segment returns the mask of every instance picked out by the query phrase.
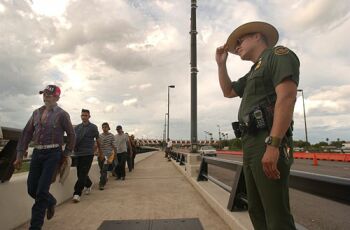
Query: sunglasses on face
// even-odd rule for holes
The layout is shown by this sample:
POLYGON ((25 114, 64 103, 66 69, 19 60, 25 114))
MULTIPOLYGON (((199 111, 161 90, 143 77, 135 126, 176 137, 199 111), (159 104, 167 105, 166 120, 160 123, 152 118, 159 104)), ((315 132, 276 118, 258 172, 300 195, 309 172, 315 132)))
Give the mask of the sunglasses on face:
POLYGON ((249 33, 251 34, 247 34, 237 39, 236 43, 236 47, 237 46, 243 45, 242 44, 246 39, 255 34, 257 33, 249 33))

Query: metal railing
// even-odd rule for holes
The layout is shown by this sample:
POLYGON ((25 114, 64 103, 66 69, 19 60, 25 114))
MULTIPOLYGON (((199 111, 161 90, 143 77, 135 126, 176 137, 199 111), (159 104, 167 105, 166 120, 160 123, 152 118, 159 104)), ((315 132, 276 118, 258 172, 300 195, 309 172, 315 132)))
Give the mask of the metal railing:
POLYGON ((247 210, 248 206, 247 195, 243 171, 243 166, 241 162, 237 161, 222 159, 215 157, 207 157, 203 156, 200 167, 200 171, 198 176, 197 181, 205 181, 209 180, 216 184, 225 190, 230 193, 229 203, 228 201, 227 209, 231 211, 236 211, 247 210), (235 172, 233 183, 231 187, 222 182, 216 178, 209 175, 208 168, 208 164, 217 166, 218 167, 227 169, 235 172))
POLYGON ((178 161, 180 165, 185 165, 187 161, 187 153, 179 152, 175 151, 171 151, 170 153, 170 157, 176 161, 177 163, 178 161))
POLYGON ((318 174, 301 171, 295 170, 291 170, 290 177, 290 187, 295 189, 325 198, 333 200, 345 204, 350 205, 350 179, 332 176, 318 174))
MULTIPOLYGON (((197 180, 200 181, 210 180, 211 181, 230 193, 230 198, 227 207, 230 211, 247 209, 248 205, 247 196, 242 167, 242 162, 222 159, 214 157, 203 157, 200 168, 200 172, 197 180), (221 168, 225 168, 236 172, 233 183, 231 187, 227 185, 215 178, 209 175, 208 168, 208 164, 217 166, 221 168)), ((290 187, 307 193, 319 196, 324 198, 329 199, 349 205, 350 203, 350 179, 304 172, 304 171, 291 170, 290 175, 290 187)))

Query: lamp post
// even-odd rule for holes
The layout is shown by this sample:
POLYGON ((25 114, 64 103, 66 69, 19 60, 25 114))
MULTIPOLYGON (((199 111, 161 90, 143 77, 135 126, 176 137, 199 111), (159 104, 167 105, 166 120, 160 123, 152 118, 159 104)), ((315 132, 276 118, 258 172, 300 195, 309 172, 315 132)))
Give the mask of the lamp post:
POLYGON ((170 99, 169 97, 170 93, 170 88, 175 88, 175 85, 169 85, 168 88, 168 108, 167 117, 168 115, 167 120, 167 141, 169 138, 169 129, 170 123, 169 124, 170 111, 169 113, 170 99))
POLYGON ((211 136, 210 137, 210 144, 212 141, 212 133, 208 132, 209 131, 204 131, 204 132, 206 135, 206 141, 207 139, 207 135, 211 136))
POLYGON ((220 125, 217 125, 219 134, 219 142, 221 139, 221 134, 220 125))
POLYGON ((165 113, 164 125, 163 136, 163 149, 165 149, 166 135, 166 118, 168 114, 169 113, 165 113))
POLYGON ((190 32, 191 38, 191 50, 190 54, 191 76, 191 152, 196 154, 197 150, 197 141, 198 143, 197 134, 197 71, 198 73, 197 64, 197 42, 196 35, 197 37, 196 24, 196 15, 197 1, 195 0, 191 0, 191 28, 190 32))
POLYGON ((303 107, 304 123, 305 127, 305 136, 307 144, 309 143, 308 140, 307 127, 306 118, 305 107, 304 98, 303 89, 299 89, 296 91, 301 92, 302 95, 303 107))
POLYGON ((221 147, 221 134, 220 125, 217 125, 219 132, 219 150, 221 147))

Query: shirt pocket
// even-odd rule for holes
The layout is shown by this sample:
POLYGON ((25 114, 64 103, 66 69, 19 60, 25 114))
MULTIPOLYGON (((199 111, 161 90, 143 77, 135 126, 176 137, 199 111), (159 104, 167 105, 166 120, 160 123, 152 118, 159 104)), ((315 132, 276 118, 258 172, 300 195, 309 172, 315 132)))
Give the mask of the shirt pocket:
POLYGON ((92 138, 95 138, 96 134, 93 129, 89 128, 88 129, 88 130, 85 135, 86 137, 94 139, 92 138))
POLYGON ((264 73, 262 69, 257 71, 256 71, 252 73, 252 74, 249 78, 247 82, 247 86, 249 83, 250 90, 252 95, 258 95, 265 94, 265 91, 264 86, 265 88, 264 81, 264 73))

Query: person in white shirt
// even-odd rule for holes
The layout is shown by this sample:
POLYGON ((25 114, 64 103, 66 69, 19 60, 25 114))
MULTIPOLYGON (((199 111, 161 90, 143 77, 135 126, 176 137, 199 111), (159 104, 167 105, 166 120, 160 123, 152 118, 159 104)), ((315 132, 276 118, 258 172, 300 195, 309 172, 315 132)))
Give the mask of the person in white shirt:
POLYGON ((130 150, 129 154, 132 155, 133 153, 129 139, 128 135, 124 133, 121 125, 116 126, 117 134, 115 135, 115 139, 117 150, 117 160, 115 170, 115 172, 117 176, 116 180, 125 180, 125 169, 128 151, 127 152, 127 148, 128 146, 130 150))
POLYGON ((172 150, 172 142, 168 137, 167 142, 167 146, 165 152, 166 152, 165 157, 168 158, 169 162, 171 157, 171 156, 170 154, 172 150))

